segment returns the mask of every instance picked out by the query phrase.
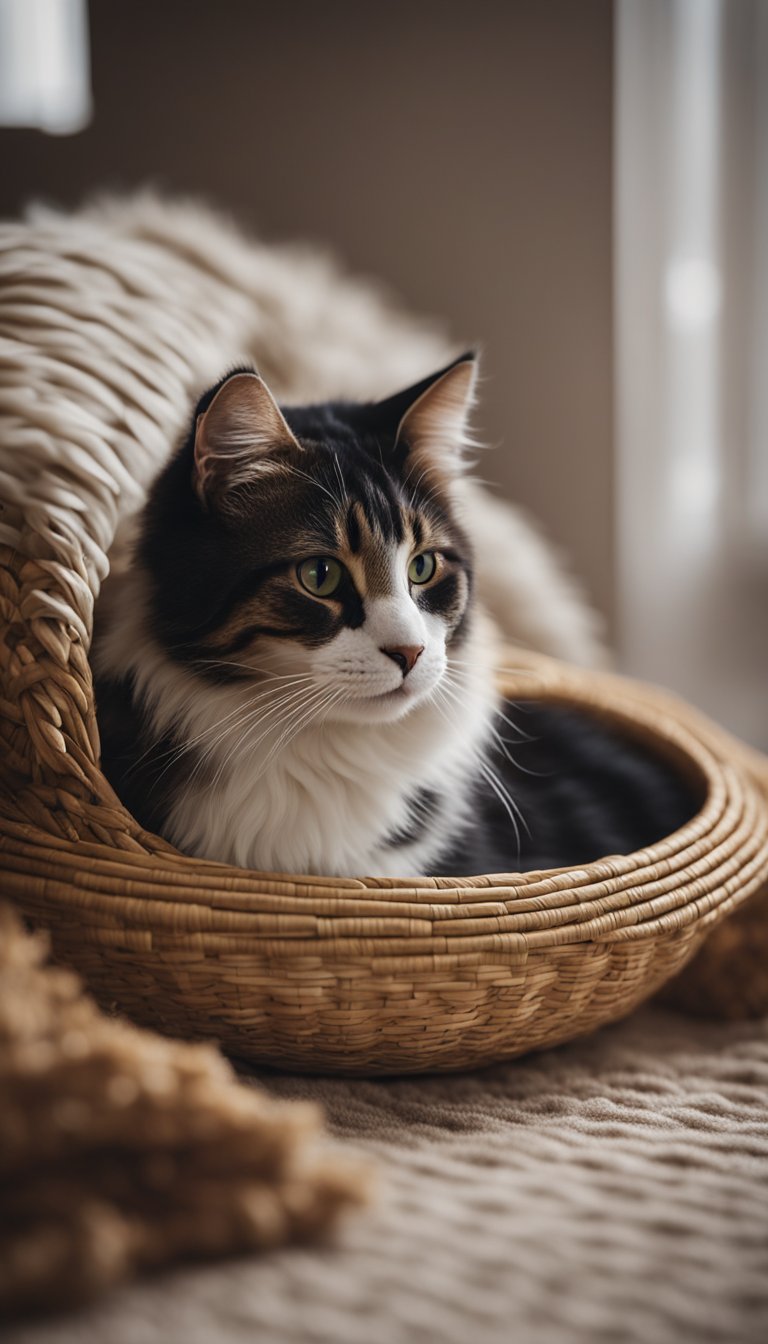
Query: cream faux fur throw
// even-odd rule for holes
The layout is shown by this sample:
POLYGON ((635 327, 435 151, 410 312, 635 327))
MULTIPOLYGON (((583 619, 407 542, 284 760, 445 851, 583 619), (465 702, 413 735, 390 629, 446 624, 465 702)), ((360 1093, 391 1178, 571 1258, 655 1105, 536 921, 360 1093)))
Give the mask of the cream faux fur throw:
POLYGON ((104 1015, 84 992, 74 973, 45 964, 46 943, 42 935, 29 936, 8 905, 0 907, 0 1315, 73 1305, 136 1272, 175 1261, 271 1247, 326 1232, 343 1210, 361 1202, 366 1188, 363 1164, 318 1149, 319 1110, 306 1104, 282 1103, 237 1083, 230 1065, 210 1045, 190 1045, 168 1040, 104 1015))
MULTIPOLYGON (((81 572, 82 584, 72 595, 74 613, 85 611, 110 568, 121 565, 132 523, 149 484, 177 442, 198 394, 239 361, 254 362, 283 401, 382 396, 440 366, 454 351, 437 328, 399 312, 372 283, 343 275, 328 259, 312 250, 265 245, 245 238, 227 221, 200 206, 139 195, 124 199, 104 199, 71 216, 35 207, 22 222, 0 224, 0 497, 22 512, 39 559, 40 537, 49 537, 51 558, 65 558, 81 572), (41 486, 43 465, 58 461, 65 441, 73 475, 62 479, 56 499, 41 486), (71 547, 67 547, 65 513, 74 507, 84 523, 71 547)), ((479 590, 509 640, 589 666, 603 658, 597 620, 578 588, 528 519, 476 484, 467 485, 467 524, 476 544, 479 590)), ((12 509, 5 533, 0 519, 0 541, 18 538, 12 509)))

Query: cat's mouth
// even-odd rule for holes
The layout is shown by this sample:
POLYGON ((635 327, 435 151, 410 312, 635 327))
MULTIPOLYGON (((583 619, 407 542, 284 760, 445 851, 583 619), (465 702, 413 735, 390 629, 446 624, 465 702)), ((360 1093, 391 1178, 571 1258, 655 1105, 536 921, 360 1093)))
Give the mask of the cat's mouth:
POLYGON ((332 717, 340 719, 366 723, 377 722, 389 722, 397 720, 421 702, 425 689, 409 685, 408 680, 385 692, 351 694, 342 701, 337 703, 332 710, 332 717))
POLYGON ((405 712, 420 703, 432 688, 406 679, 399 685, 387 691, 355 695, 352 701, 363 709, 374 710, 380 707, 383 712, 387 710, 405 712))
POLYGON ((409 695, 410 691, 405 682, 390 690, 360 697, 368 701, 379 702, 384 702, 399 698, 405 698, 409 695))
POLYGON ((426 688, 412 683, 408 680, 404 680, 401 684, 387 691, 361 695, 356 697, 362 703, 369 705, 382 704, 380 705, 394 704, 400 702, 417 702, 426 692, 426 688))
POLYGON ((378 705, 383 707, 401 704, 411 706, 421 701, 441 679, 441 673, 431 675, 409 676, 403 678, 398 685, 388 690, 367 693, 361 690, 354 698, 358 703, 372 707, 378 705))

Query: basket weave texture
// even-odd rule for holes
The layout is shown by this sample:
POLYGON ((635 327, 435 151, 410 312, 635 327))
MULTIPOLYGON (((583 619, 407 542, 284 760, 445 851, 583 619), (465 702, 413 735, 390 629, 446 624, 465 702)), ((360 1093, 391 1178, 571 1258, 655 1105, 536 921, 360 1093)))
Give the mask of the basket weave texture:
MULTIPOLYGON (((41 223, 35 235, 0 229, 0 275, 4 288, 0 344, 0 856, 3 891, 51 934, 55 953, 79 969, 100 1001, 176 1034, 218 1038, 231 1053, 288 1067, 373 1072, 458 1068, 490 1062, 574 1036, 623 1015, 680 969, 718 920, 760 889, 768 875, 768 764, 689 709, 649 688, 512 649, 506 661, 522 670, 501 680, 509 698, 548 698, 594 710, 675 759, 700 785, 703 807, 688 825, 648 850, 569 871, 461 879, 348 880, 253 873, 190 859, 139 827, 114 794, 99 768, 99 745, 88 656, 94 603, 121 530, 187 413, 193 385, 237 347, 286 351, 308 324, 298 307, 293 336, 282 317, 257 335, 252 326, 278 311, 274 262, 230 239, 227 276, 213 275, 221 234, 202 269, 193 262, 197 238, 170 260, 165 248, 141 274, 160 228, 180 237, 187 217, 141 223, 143 241, 84 221, 41 223)), ((384 320, 349 293, 358 332, 384 320)), ((336 349, 326 324, 339 310, 339 285, 333 280, 334 304, 323 303, 323 350, 336 349)), ((348 367, 347 329, 335 341, 348 367)), ((295 262, 285 266, 295 294, 295 262)))
POLYGON ((768 874, 768 807, 750 769, 765 770, 698 715, 651 690, 515 650, 509 656, 522 670, 501 680, 510 698, 535 696, 590 708, 674 758, 701 786, 704 804, 688 825, 647 850, 568 871, 460 879, 334 879, 253 873, 188 858, 137 826, 101 774, 90 671, 84 644, 72 623, 51 613, 66 602, 66 573, 4 547, 0 572, 3 754, 0 841, 5 891, 30 918, 50 929, 56 954, 78 968, 101 1001, 176 1034, 214 1037, 236 1055, 293 1068, 372 1072, 449 1069, 487 1063, 570 1038, 626 1013, 681 968, 716 921, 758 889, 768 874))

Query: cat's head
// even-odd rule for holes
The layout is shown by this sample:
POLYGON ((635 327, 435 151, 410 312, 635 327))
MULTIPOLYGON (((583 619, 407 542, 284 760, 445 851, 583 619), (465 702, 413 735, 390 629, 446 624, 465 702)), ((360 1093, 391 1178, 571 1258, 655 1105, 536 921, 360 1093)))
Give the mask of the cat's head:
POLYGON ((188 440, 156 483, 147 508, 139 556, 150 578, 152 632, 171 656, 208 680, 248 679, 270 685, 332 719, 374 722, 395 721, 435 691, 445 672, 448 651, 458 649, 467 632, 472 583, 470 547, 456 515, 457 486, 476 376, 476 360, 469 354, 407 390, 377 404, 336 403, 280 409, 263 380, 253 370, 232 372, 200 400, 188 440))

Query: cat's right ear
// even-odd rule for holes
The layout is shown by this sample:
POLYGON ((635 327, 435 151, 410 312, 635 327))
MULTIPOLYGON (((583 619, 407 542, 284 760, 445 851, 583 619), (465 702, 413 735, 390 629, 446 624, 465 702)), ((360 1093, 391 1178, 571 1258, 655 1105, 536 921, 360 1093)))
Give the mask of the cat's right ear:
POLYGON ((271 393, 261 378, 254 372, 239 372, 229 377, 219 388, 206 408, 197 417, 194 438, 193 487, 202 503, 210 508, 237 487, 254 482, 264 471, 271 453, 287 447, 301 449, 271 393))
POLYGON ((472 443, 468 433, 468 421, 473 404, 477 377, 477 358, 474 352, 467 352, 446 367, 392 397, 372 405, 370 412, 375 423, 393 434, 394 452, 408 480, 430 479, 448 485, 466 469, 465 450, 472 443))

